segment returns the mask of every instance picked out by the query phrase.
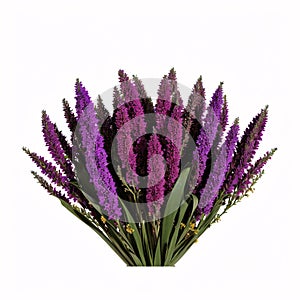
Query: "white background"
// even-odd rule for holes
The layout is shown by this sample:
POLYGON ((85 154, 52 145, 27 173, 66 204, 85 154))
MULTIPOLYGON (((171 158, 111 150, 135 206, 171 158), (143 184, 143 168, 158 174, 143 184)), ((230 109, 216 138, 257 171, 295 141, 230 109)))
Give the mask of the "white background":
POLYGON ((0 67, 1 77, 1 131, 0 284, 0 299, 147 299, 167 297, 173 299, 300 299, 299 284, 299 137, 299 21, 297 1, 119 1, 11 1, 1 2, 1 63, 0 67), (174 268, 128 268, 90 229, 75 218, 35 183, 30 174, 34 166, 21 150, 24 145, 37 152, 45 155, 40 122, 41 110, 45 109, 61 128, 65 129, 60 99, 66 98, 74 105, 74 84, 77 76, 83 81, 93 98, 117 83, 117 70, 121 68, 142 78, 163 76, 173 65, 177 72, 179 82, 190 87, 202 73, 209 98, 220 81, 225 81, 224 89, 228 97, 231 121, 240 115, 242 129, 265 104, 270 104, 270 117, 259 155, 276 145, 279 149, 266 168, 266 173, 257 185, 255 193, 231 210, 219 223, 210 228, 174 268))

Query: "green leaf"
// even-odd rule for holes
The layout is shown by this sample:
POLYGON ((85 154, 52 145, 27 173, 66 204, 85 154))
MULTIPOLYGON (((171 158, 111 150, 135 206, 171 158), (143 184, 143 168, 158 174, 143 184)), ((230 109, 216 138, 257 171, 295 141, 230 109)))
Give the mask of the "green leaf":
POLYGON ((170 264, 176 248, 177 243, 180 243, 180 238, 178 241, 178 236, 181 224, 188 213, 187 223, 184 229, 183 228, 183 233, 181 234, 181 238, 183 238, 189 230, 189 225, 193 216, 194 211, 196 208, 198 204, 198 199, 195 195, 191 195, 190 199, 193 201, 191 203, 187 201, 182 204, 179 211, 178 216, 177 223, 173 234, 171 240, 168 252, 166 256, 166 264, 170 264), (189 205, 192 204, 192 211, 188 210, 189 205))
POLYGON ((170 248, 170 242, 170 238, 171 234, 174 229, 174 221, 179 208, 180 208, 184 199, 184 194, 186 182, 191 168, 185 168, 181 173, 181 174, 177 180, 175 185, 169 197, 164 213, 164 218, 162 219, 161 232, 161 250, 165 253, 164 264, 169 251, 171 252, 174 250, 170 248))
POLYGON ((220 195, 213 207, 212 211, 211 211, 204 219, 202 215, 202 218, 196 229, 199 232, 190 238, 178 244, 176 250, 175 248, 175 253, 173 258, 171 262, 173 264, 177 263, 179 259, 183 256, 199 237, 208 229, 217 213, 222 203, 223 199, 223 195, 220 195))
POLYGON ((149 265, 153 265, 153 261, 152 257, 151 248, 149 244, 148 237, 148 233, 147 231, 145 222, 144 221, 141 223, 142 235, 143 246, 145 254, 147 254, 146 258, 147 262, 149 265))
POLYGON ((177 242, 177 245, 181 243, 181 242, 184 238, 188 232, 189 230, 189 225, 192 219, 194 212, 198 205, 198 201, 199 201, 197 197, 193 194, 191 195, 193 203, 192 206, 192 210, 189 216, 187 217, 185 227, 182 232, 177 242))
POLYGON ((126 242, 127 247, 130 252, 130 256, 132 257, 135 262, 135 265, 138 266, 142 265, 142 263, 140 259, 139 259, 135 253, 134 249, 133 249, 131 241, 129 241, 126 235, 126 233, 123 227, 119 221, 118 222, 119 232, 122 237, 126 242))
POLYGON ((119 199, 123 209, 123 211, 129 224, 133 230, 132 236, 133 236, 136 245, 139 253, 139 257, 141 260, 143 265, 145 266, 146 264, 146 262, 143 249, 142 241, 140 236, 139 231, 133 218, 131 214, 124 203, 122 199, 119 199))
POLYGON ((160 239, 158 239, 158 240, 155 253, 154 262, 154 266, 161 266, 161 253, 160 246, 161 242, 160 244, 160 239))

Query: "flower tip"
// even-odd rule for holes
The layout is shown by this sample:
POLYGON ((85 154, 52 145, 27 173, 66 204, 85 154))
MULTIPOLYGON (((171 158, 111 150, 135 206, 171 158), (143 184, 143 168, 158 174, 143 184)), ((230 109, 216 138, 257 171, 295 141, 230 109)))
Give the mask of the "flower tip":
POLYGON ((237 125, 239 124, 239 117, 238 117, 234 120, 234 124, 237 125))
POLYGON ((80 80, 78 79, 80 78, 76 78, 75 85, 76 89, 77 87, 78 89, 81 84, 80 80))
POLYGON ((175 67, 171 68, 170 72, 169 70, 168 78, 171 80, 176 80, 176 72, 174 68, 175 67))
POLYGON ((118 71, 119 81, 120 83, 126 81, 130 80, 129 79, 129 78, 125 72, 123 72, 125 71, 121 69, 118 71))
POLYGON ((22 149, 26 154, 29 154, 30 150, 29 152, 29 149, 23 146, 22 149))

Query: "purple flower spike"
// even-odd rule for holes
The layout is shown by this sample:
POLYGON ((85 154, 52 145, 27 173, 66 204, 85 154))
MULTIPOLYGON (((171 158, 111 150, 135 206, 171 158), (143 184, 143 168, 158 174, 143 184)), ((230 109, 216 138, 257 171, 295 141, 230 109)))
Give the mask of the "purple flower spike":
POLYGON ((171 116, 171 118, 168 122, 167 127, 167 132, 166 136, 168 137, 165 150, 166 156, 166 162, 168 167, 166 173, 166 190, 169 191, 171 190, 178 177, 180 169, 180 164, 181 156, 180 156, 182 145, 182 111, 180 106, 176 105, 173 109, 171 116))
POLYGON ((261 173, 263 168, 266 164, 272 157, 276 151, 278 149, 276 148, 275 148, 270 151, 266 152, 266 154, 262 157, 257 160, 248 170, 246 174, 244 174, 243 178, 239 181, 238 186, 237 194, 238 196, 242 194, 249 188, 252 183, 254 178, 261 173))
POLYGON ((168 78, 170 82, 172 94, 172 102, 175 103, 180 106, 183 107, 183 101, 180 95, 180 93, 178 89, 178 85, 176 76, 176 72, 174 68, 172 68, 169 73, 168 76, 168 78))
POLYGON ((149 176, 148 177, 148 185, 146 197, 147 202, 149 210, 149 213, 158 216, 161 207, 163 203, 164 197, 164 185, 165 181, 164 179, 165 167, 163 159, 163 151, 162 151, 158 136, 155 134, 150 137, 148 148, 148 168, 147 166, 149 176))
POLYGON ((77 202, 77 198, 72 194, 72 188, 69 181, 68 177, 63 175, 51 162, 47 161, 44 157, 40 156, 39 156, 35 153, 24 147, 23 146, 23 150, 41 170, 42 174, 46 175, 51 181, 53 183, 58 186, 63 188, 63 190, 67 193, 68 197, 68 203, 71 199, 77 202))
POLYGON ((230 128, 230 129, 227 134, 225 141, 225 143, 227 150, 227 166, 228 168, 232 160, 234 151, 238 140, 239 128, 239 126, 238 121, 239 123, 238 117, 234 122, 234 123, 230 128))
POLYGON ((158 91, 158 97, 157 102, 155 106, 156 120, 156 127, 159 132, 162 129, 166 129, 167 124, 165 116, 169 114, 171 107, 171 86, 169 81, 167 77, 166 76, 161 80, 160 85, 158 91))
POLYGON ((95 109, 93 104, 91 103, 84 110, 79 121, 79 130, 82 140, 82 146, 84 151, 87 170, 90 176, 90 180, 93 184, 97 193, 99 204, 107 213, 109 218, 114 219, 118 219, 121 215, 121 210, 118 201, 115 184, 107 167, 107 155, 104 149, 104 143, 102 135, 99 132, 95 109))
POLYGON ((221 119, 221 116, 223 100, 223 91, 222 86, 223 84, 222 81, 213 95, 209 105, 213 110, 216 116, 220 123, 221 119))
POLYGON ((36 180, 37 179, 38 183, 39 182, 41 186, 47 190, 49 194, 54 196, 63 201, 69 204, 71 204, 70 200, 60 191, 58 190, 48 182, 41 176, 36 173, 37 172, 31 171, 31 172, 36 180))
POLYGON ((75 131, 77 125, 77 121, 76 117, 73 112, 71 108, 70 107, 69 103, 64 98, 63 101, 63 109, 65 118, 67 122, 69 128, 72 134, 71 139, 72 141, 73 139, 73 135, 75 131))
MULTIPOLYGON (((189 115, 189 119, 193 118, 201 122, 203 121, 203 116, 206 108, 205 97, 205 90, 203 86, 202 77, 200 76, 195 85, 189 98, 187 105, 187 111, 189 115)), ((188 131, 191 125, 187 126, 188 131)))
POLYGON ((223 131, 227 130, 226 129, 227 124, 228 126, 228 106, 226 97, 224 94, 224 100, 222 109, 220 119, 220 124, 223 131))
POLYGON ((70 161, 65 158, 65 155, 60 142, 59 137, 57 134, 55 125, 51 122, 49 117, 44 110, 42 113, 42 129, 46 145, 48 148, 48 150, 57 164, 59 165, 66 175, 70 178, 74 178, 74 173, 70 161))
POLYGON ((118 88, 115 86, 113 89, 113 106, 114 110, 115 110, 124 103, 124 101, 121 96, 121 94, 118 88))
POLYGON ((218 156, 213 166, 206 184, 201 193, 198 207, 200 211, 203 211, 205 215, 209 214, 213 206, 215 200, 218 194, 219 190, 222 185, 224 181, 227 164, 227 148, 224 143, 221 148, 218 156))
POLYGON ((194 151, 193 155, 194 159, 196 159, 198 154, 199 163, 197 167, 198 170, 197 181, 198 186, 200 184, 205 170, 209 152, 210 151, 214 141, 216 135, 217 129, 219 123, 216 116, 215 111, 211 108, 213 107, 208 107, 208 112, 205 118, 204 123, 204 127, 200 128, 200 133, 197 139, 196 144, 196 148, 194 151))
POLYGON ((123 105, 118 108, 115 113, 115 122, 116 126, 119 131, 117 135, 117 150, 119 161, 121 165, 122 170, 128 184, 136 186, 138 185, 138 180, 136 172, 136 154, 131 150, 133 142, 131 134, 131 126, 127 122, 130 120, 129 117, 128 109, 124 103, 123 105))
POLYGON ((204 113, 206 109, 205 96, 205 89, 203 88, 202 77, 200 76, 193 88, 191 95, 189 97, 188 102, 183 114, 183 124, 186 133, 183 140, 183 148, 189 147, 191 142, 190 135, 195 141, 199 135, 201 125, 203 125, 203 119, 204 113))
POLYGON ((76 97, 75 95, 76 102, 76 106, 77 120, 79 119, 84 109, 91 103, 92 103, 89 95, 88 92, 79 80, 80 79, 77 79, 75 85, 75 89, 76 97))
POLYGON ((254 117, 252 121, 248 126, 243 135, 240 142, 237 145, 237 149, 230 166, 230 174, 226 180, 227 192, 230 193, 234 190, 239 181, 243 176, 246 170, 250 166, 251 161, 255 154, 260 142, 262 138, 262 135, 266 125, 268 110, 267 112, 268 106, 258 114, 258 115, 254 117))
POLYGON ((126 73, 122 70, 120 70, 119 73, 120 88, 123 98, 126 103, 139 99, 139 95, 138 91, 136 87, 129 78, 126 73))
POLYGON ((138 92, 140 100, 141 99, 143 99, 148 98, 145 88, 142 82, 137 76, 133 76, 133 80, 138 92))

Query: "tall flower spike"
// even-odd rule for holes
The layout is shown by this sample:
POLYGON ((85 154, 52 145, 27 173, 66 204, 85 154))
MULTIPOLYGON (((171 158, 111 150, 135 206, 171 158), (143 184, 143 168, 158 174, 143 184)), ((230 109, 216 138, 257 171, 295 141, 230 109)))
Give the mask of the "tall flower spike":
POLYGON ((238 186, 237 194, 238 196, 242 194, 247 191, 247 190, 251 185, 255 176, 259 175, 262 172, 263 168, 266 164, 272 157, 277 150, 277 148, 275 148, 270 151, 266 152, 264 156, 258 159, 248 170, 246 174, 244 174, 243 178, 239 181, 238 186))
POLYGON ((136 99, 129 102, 127 106, 128 107, 129 117, 132 122, 131 131, 132 139, 135 140, 140 137, 144 135, 146 132, 146 123, 144 117, 144 112, 142 104, 140 100, 136 99))
POLYGON ((232 160, 233 154, 238 140, 239 128, 239 120, 240 119, 236 118, 233 125, 230 128, 227 134, 225 141, 225 143, 227 151, 227 170, 232 160))
POLYGON ((190 121, 192 119, 190 118, 195 118, 201 122, 202 121, 206 106, 205 103, 205 90, 203 87, 202 76, 200 76, 194 86, 191 94, 189 97, 186 109, 189 114, 188 116, 187 116, 190 121))
POLYGON ((68 158, 71 159, 72 155, 72 151, 71 147, 68 142, 66 138, 63 134, 58 128, 56 124, 54 124, 55 130, 56 133, 60 142, 60 144, 63 150, 68 158))
POLYGON ((67 100, 63 99, 63 109, 65 118, 67 122, 69 128, 72 134, 71 140, 73 140, 73 135, 75 131, 77 125, 77 121, 75 116, 67 100))
POLYGON ((208 111, 204 121, 204 126, 200 130, 200 132, 196 142, 196 148, 193 153, 193 157, 196 162, 199 158, 199 162, 197 166, 193 166, 197 173, 197 185, 195 189, 195 193, 198 193, 199 184, 201 183, 204 172, 206 168, 207 161, 209 152, 210 152, 217 130, 218 125, 219 123, 215 112, 211 106, 207 109, 208 111))
POLYGON ((182 113, 181 106, 175 105, 172 112, 171 117, 167 125, 168 135, 166 134, 164 135, 169 136, 165 149, 167 167, 166 174, 166 189, 168 192, 172 188, 178 177, 180 169, 180 162, 181 156, 180 156, 182 145, 182 113))
POLYGON ((228 124, 228 110, 226 96, 224 96, 223 99, 224 99, 219 119, 220 124, 218 126, 216 136, 214 142, 213 148, 214 152, 220 151, 219 150, 220 144, 221 144, 224 133, 228 124))
POLYGON ((118 201, 115 184, 107 167, 107 156, 104 147, 103 138, 99 132, 98 127, 98 122, 93 104, 91 103, 84 110, 79 121, 79 131, 81 136, 87 171, 90 176, 90 180, 93 184, 97 193, 99 204, 106 212, 111 219, 118 219, 121 215, 121 210, 118 201))
POLYGON ((218 156, 215 161, 206 184, 204 188, 201 192, 201 194, 198 206, 201 212, 202 210, 206 215, 209 214, 213 206, 215 200, 218 194, 219 190, 222 185, 224 181, 227 164, 227 149, 226 144, 223 144, 220 151, 218 156))
POLYGON ((113 89, 113 107, 115 111, 120 105, 121 105, 125 102, 124 101, 121 96, 120 90, 115 86, 113 89))
POLYGON ((134 75, 133 78, 134 83, 136 87, 140 98, 143 99, 148 98, 145 88, 142 82, 138 77, 134 75))
POLYGON ((97 98, 97 103, 96 110, 97 116, 102 125, 103 123, 110 115, 103 102, 103 100, 99 94, 97 98))
POLYGON ((206 109, 205 96, 205 89, 203 88, 202 77, 200 76, 195 85, 190 96, 189 97, 187 105, 183 115, 183 125, 186 129, 186 133, 184 137, 183 144, 183 148, 187 146, 189 142, 189 136, 191 135, 194 140, 199 134, 200 128, 203 123, 203 116, 206 109))
POLYGON ((236 186, 238 182, 243 176, 243 175, 250 164, 252 159, 254 156, 261 140, 263 132, 265 128, 267 120, 268 106, 267 106, 256 116, 255 116, 248 126, 243 135, 240 141, 237 145, 237 149, 230 166, 229 175, 226 179, 227 192, 231 193, 236 186))
POLYGON ((137 186, 138 182, 137 175, 134 168, 136 168, 136 154, 131 151, 127 151, 132 148, 133 141, 131 135, 131 127, 126 124, 130 119, 129 118, 128 109, 125 104, 121 105, 115 112, 115 122, 117 129, 122 129, 118 132, 117 137, 117 150, 119 162, 121 165, 123 176, 125 176, 127 182, 132 185, 137 186))
POLYGON ((89 95, 87 90, 86 89, 79 80, 80 79, 77 79, 75 85, 75 89, 76 97, 75 95, 76 103, 76 107, 77 119, 79 119, 84 109, 91 103, 92 103, 89 95))
POLYGON ((228 126, 228 107, 226 95, 224 95, 224 99, 221 113, 220 120, 221 127, 224 132, 226 129, 227 124, 228 126))
POLYGON ((222 81, 214 93, 211 100, 209 105, 214 111, 220 123, 221 118, 221 114, 223 101, 223 91, 222 87, 223 83, 222 81))
POLYGON ((167 122, 166 123, 166 118, 165 116, 169 115, 171 107, 171 87, 168 78, 165 76, 161 81, 159 86, 157 102, 155 106, 156 120, 156 129, 158 133, 162 130, 166 130, 167 122))
POLYGON ((176 72, 174 68, 172 68, 169 73, 168 76, 169 81, 170 81, 172 96, 172 102, 182 107, 183 107, 183 101, 181 97, 180 93, 178 89, 178 85, 176 76, 176 72))
POLYGON ((138 184, 137 176, 133 174, 137 172, 138 169, 140 169, 141 165, 138 165, 138 153, 142 153, 146 149, 147 145, 147 139, 145 138, 146 130, 147 125, 145 121, 144 110, 142 103, 139 98, 128 103, 129 116, 132 123, 130 125, 130 131, 132 142, 136 142, 133 148, 130 144, 129 160, 130 158, 130 167, 131 167, 129 179, 134 176, 134 181, 137 186, 137 182, 138 184))
POLYGON ((123 70, 119 70, 119 74, 120 88, 122 95, 126 103, 139 99, 139 96, 138 91, 136 87, 132 82, 127 75, 123 70))
POLYGON ((39 156, 35 153, 24 147, 23 146, 23 151, 27 154, 36 165, 36 166, 40 168, 41 172, 45 175, 54 183, 59 186, 62 186, 68 182, 68 178, 67 177, 62 175, 62 173, 58 170, 56 170, 56 168, 52 163, 48 161, 43 157, 39 156))
POLYGON ((42 174, 46 175, 51 181, 53 183, 63 188, 63 190, 67 193, 69 200, 71 199, 77 202, 77 198, 74 194, 73 196, 72 190, 68 177, 65 176, 58 170, 56 168, 52 163, 44 159, 44 157, 39 156, 35 153, 24 147, 23 146, 23 150, 41 170, 42 174))
POLYGON ((108 161, 111 161, 111 152, 110 154, 112 142, 115 134, 115 132, 113 132, 113 121, 108 111, 104 105, 103 101, 100 95, 99 95, 97 99, 96 113, 99 121, 100 132, 104 139, 105 145, 104 143, 105 150, 108 156, 108 161))
POLYGON ((164 179, 165 167, 163 159, 163 151, 162 151, 158 136, 154 133, 150 138, 148 145, 148 167, 147 165, 148 173, 148 185, 146 197, 147 203, 149 210, 149 214, 159 217, 159 212, 164 200, 164 185, 165 181, 164 179))
POLYGON ((69 199, 63 194, 50 184, 41 176, 36 173, 37 172, 32 171, 31 172, 36 180, 40 183, 41 186, 47 190, 49 194, 54 196, 63 201, 70 204, 71 203, 69 199))
POLYGON ((55 125, 51 122, 49 117, 44 110, 42 113, 42 130, 44 137, 44 139, 49 151, 55 161, 61 168, 69 178, 74 178, 74 173, 72 169, 72 165, 69 160, 67 160, 64 154, 64 152, 61 146, 60 141, 55 129, 55 125))

